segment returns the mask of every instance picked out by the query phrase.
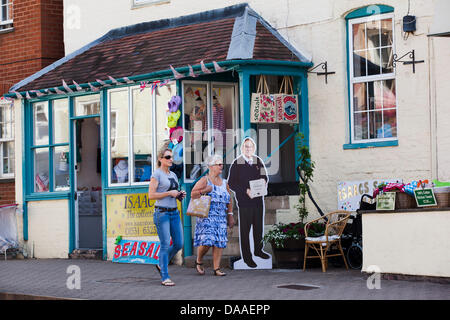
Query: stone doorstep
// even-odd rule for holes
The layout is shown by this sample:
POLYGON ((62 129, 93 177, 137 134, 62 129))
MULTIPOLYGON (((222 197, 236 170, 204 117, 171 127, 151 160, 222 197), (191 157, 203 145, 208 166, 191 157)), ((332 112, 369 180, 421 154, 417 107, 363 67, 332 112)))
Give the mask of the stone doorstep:
POLYGON ((72 259, 91 259, 102 260, 103 256, 103 250, 99 249, 88 249, 84 250, 76 249, 70 255, 69 253, 69 258, 72 259))

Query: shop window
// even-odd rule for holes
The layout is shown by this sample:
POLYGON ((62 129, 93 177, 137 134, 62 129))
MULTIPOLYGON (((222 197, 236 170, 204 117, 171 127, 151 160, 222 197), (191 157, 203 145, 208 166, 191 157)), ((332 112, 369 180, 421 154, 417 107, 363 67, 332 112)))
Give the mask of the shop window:
POLYGON ((109 185, 114 186, 122 186, 148 184, 156 163, 155 152, 165 142, 169 140, 169 129, 167 125, 167 116, 168 102, 172 96, 176 94, 176 86, 173 82, 153 91, 149 88, 142 90, 138 87, 114 89, 108 92, 108 115, 109 155, 109 185))
POLYGON ((33 119, 33 136, 31 149, 33 160, 33 168, 32 172, 34 184, 33 188, 34 192, 44 192, 65 191, 69 190, 69 112, 68 99, 59 99, 42 102, 37 102, 32 105, 33 119))
POLYGON ((397 140, 397 112, 395 72, 393 66, 393 58, 395 50, 394 29, 394 13, 384 13, 350 19, 348 19, 349 45, 349 74, 351 143, 358 143, 397 140))
POLYGON ((238 137, 238 122, 237 85, 228 83, 183 81, 183 105, 184 115, 183 119, 184 135, 184 162, 185 181, 191 182, 198 178, 207 168, 204 162, 208 156, 214 154, 221 155, 224 159, 224 165, 223 176, 227 177, 229 167, 236 156, 239 148, 237 147, 238 137))
POLYGON ((14 178, 14 116, 13 109, 12 105, 0 105, 0 178, 14 178))

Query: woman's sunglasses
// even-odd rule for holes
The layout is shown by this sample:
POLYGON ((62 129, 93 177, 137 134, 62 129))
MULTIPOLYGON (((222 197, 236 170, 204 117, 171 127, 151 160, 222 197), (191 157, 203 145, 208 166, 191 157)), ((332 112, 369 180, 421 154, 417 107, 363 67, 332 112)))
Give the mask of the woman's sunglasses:
POLYGON ((214 166, 223 166, 222 162, 221 164, 214 164, 214 166))
POLYGON ((167 155, 162 158, 169 160, 173 158, 172 157, 171 155, 167 155))

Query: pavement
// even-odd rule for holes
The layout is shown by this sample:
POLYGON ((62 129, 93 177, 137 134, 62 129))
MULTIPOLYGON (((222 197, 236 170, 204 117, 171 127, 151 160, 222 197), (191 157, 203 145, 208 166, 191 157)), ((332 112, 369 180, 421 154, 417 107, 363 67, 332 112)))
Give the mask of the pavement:
POLYGON ((222 269, 228 274, 224 277, 213 276, 212 268, 207 268, 205 276, 198 275, 194 268, 175 265, 169 266, 169 273, 176 284, 174 287, 162 287, 159 274, 153 265, 114 263, 110 261, 74 259, 33 259, 15 260, 0 260, 0 299, 57 299, 118 300, 215 300, 219 301, 246 300, 272 301, 281 300, 449 300, 449 284, 429 281, 379 280, 371 278, 357 270, 349 270, 330 266, 326 273, 322 273, 321 268, 308 268, 304 271, 300 269, 241 270, 222 269))

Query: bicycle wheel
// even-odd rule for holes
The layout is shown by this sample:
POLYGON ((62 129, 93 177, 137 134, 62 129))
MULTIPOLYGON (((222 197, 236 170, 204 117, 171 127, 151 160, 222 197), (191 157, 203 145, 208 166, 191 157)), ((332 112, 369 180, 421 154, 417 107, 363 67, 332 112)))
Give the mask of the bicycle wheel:
POLYGON ((362 253, 362 248, 359 244, 355 243, 353 243, 348 249, 346 254, 347 258, 348 265, 353 269, 361 269, 362 267, 363 256, 362 253))

